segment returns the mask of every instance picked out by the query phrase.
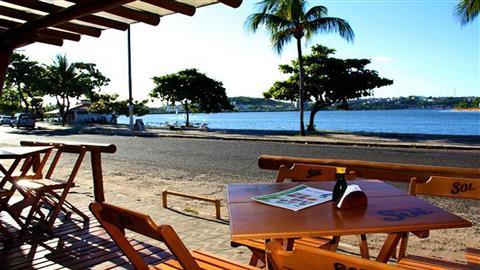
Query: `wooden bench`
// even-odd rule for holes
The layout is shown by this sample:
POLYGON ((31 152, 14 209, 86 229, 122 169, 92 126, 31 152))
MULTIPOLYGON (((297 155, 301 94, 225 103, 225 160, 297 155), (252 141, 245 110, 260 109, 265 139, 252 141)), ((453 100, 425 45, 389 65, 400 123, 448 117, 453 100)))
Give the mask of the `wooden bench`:
POLYGON ((252 270, 259 268, 243 264, 216 256, 202 251, 196 251, 190 252, 185 246, 172 227, 168 225, 163 225, 157 226, 149 216, 112 205, 103 203, 94 202, 90 204, 90 209, 99 222, 133 265, 137 269, 141 270, 146 269, 182 269, 189 270, 212 269, 252 270), (125 231, 126 229, 140 234, 164 243, 170 251, 176 258, 168 260, 155 265, 148 265, 146 258, 142 258, 140 254, 135 250, 125 237, 125 231))

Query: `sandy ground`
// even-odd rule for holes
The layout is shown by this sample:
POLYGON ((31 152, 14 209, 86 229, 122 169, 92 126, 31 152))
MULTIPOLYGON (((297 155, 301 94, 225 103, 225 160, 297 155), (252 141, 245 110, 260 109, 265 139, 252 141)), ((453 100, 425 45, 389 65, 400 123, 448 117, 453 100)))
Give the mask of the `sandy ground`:
MULTIPOLYGON (((176 191, 222 199, 222 216, 228 220, 228 211, 226 205, 226 184, 236 182, 251 182, 255 180, 223 175, 208 176, 203 174, 193 174, 178 170, 148 171, 146 167, 138 164, 128 164, 113 160, 106 160, 103 165, 105 190, 109 191, 106 195, 107 202, 114 196, 135 200, 142 204, 161 205, 161 192, 166 189, 176 191)), ((480 248, 480 201, 444 199, 443 198, 424 198, 434 204, 471 221, 475 226, 468 228, 432 231, 427 239, 420 239, 412 235, 410 236, 408 253, 433 257, 445 258, 451 260, 464 261, 464 247, 469 246, 480 248)), ((212 204, 203 202, 171 197, 168 203, 175 209, 190 214, 206 217, 212 217, 215 213, 212 204)), ((91 189, 92 185, 90 162, 88 158, 84 162, 78 176, 77 185, 83 188, 91 189)), ((376 254, 384 241, 386 235, 369 235, 368 240, 372 255, 376 254)), ((343 237, 341 247, 358 254, 357 237, 343 237)), ((66 165, 70 160, 66 157, 58 167, 58 175, 60 176, 68 173, 70 169, 66 165)), ((408 185, 401 183, 392 183, 406 191, 408 185)), ((272 182, 275 176, 272 171, 272 182)))

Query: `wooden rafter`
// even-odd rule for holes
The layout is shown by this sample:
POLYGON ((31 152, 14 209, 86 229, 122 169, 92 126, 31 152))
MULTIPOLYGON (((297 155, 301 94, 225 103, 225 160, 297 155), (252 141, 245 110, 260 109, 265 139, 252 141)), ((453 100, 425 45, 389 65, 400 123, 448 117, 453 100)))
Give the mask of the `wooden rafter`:
MULTIPOLYGON (((0 40, 4 43, 12 43, 14 48, 19 46, 19 44, 24 44, 24 41, 19 39, 18 37, 23 38, 28 35, 37 32, 38 30, 53 26, 58 27, 68 23, 67 22, 76 18, 108 9, 111 9, 133 1, 134 0, 104 0, 100 1, 92 0, 87 0, 82 3, 71 6, 60 11, 51 13, 45 16, 38 17, 19 26, 8 30, 0 34, 0 40)), ((76 23, 72 25, 79 26, 76 23)), ((97 28, 87 27, 88 28, 96 29, 97 28)))
MULTIPOLYGON (((68 32, 61 31, 50 29, 41 29, 43 30, 39 30, 39 33, 45 36, 48 36, 57 38, 70 40, 75 41, 79 41, 81 37, 80 35, 68 32)), ((0 18, 0 27, 3 27, 7 29, 15 27, 20 25, 22 23, 19 23, 0 18)))
MULTIPOLYGON (((35 0, 4 0, 2 1, 40 11, 49 13, 58 12, 64 9, 64 7, 57 6, 53 4, 48 3, 35 0)), ((128 24, 98 16, 92 15, 87 15, 76 19, 77 20, 110 28, 121 30, 125 30, 128 28, 128 24)))
POLYGON ((220 2, 224 4, 234 8, 238 8, 241 5, 242 1, 243 0, 217 0, 220 2))
POLYGON ((196 8, 209 4, 220 2, 232 7, 239 7, 243 0, 210 0, 199 2, 192 0, 137 0, 161 8, 160 12, 154 8, 131 6, 123 6, 136 0, 65 0, 74 4, 68 7, 64 7, 38 0, 5 0, 0 2, 5 2, 22 8, 16 9, 9 5, 0 4, 0 15, 6 16, 0 20, 0 96, 1 94, 9 60, 14 49, 23 46, 36 42, 41 42, 54 45, 61 46, 64 39, 76 41, 80 40, 80 34, 98 37, 105 28, 112 28, 122 30, 126 30, 131 22, 141 22, 153 25, 159 24, 161 15, 173 13, 179 13, 191 16, 195 14, 196 8), (110 14, 115 16, 105 16, 99 12, 110 14), (49 13, 46 15, 38 15, 42 13, 49 13), (164 10, 172 12, 164 12, 164 10))
POLYGON ((173 0, 143 0, 141 1, 161 8, 163 8, 169 10, 186 15, 191 16, 195 15, 196 8, 193 6, 180 2, 173 0))
MULTIPOLYGON (((67 22, 65 23, 61 23, 55 26, 57 28, 77 33, 91 36, 98 37, 101 35, 101 29, 67 22)), ((0 6, 0 14, 9 17, 18 19, 23 20, 28 22, 44 18, 43 16, 11 8, 2 6, 0 6)), ((22 25, 18 26, 21 27, 22 25)))
MULTIPOLYGON (((160 16, 151 12, 141 11, 136 10, 119 5, 115 7, 102 10, 105 12, 118 16, 132 20, 152 25, 158 25, 160 21, 160 16)), ((90 0, 68 0, 69 2, 76 3, 77 5, 85 3, 90 0)), ((129 1, 132 2, 134 1, 129 1)))

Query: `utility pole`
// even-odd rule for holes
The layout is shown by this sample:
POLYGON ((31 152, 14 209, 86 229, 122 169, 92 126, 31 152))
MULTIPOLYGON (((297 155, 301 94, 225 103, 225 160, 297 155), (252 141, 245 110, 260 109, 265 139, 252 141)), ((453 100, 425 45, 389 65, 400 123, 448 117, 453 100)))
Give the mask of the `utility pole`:
POLYGON ((129 24, 127 32, 128 46, 128 75, 129 95, 129 121, 130 119, 129 126, 130 130, 133 130, 134 123, 133 114, 133 107, 132 88, 132 78, 131 69, 132 71, 131 64, 131 33, 130 26, 129 24))

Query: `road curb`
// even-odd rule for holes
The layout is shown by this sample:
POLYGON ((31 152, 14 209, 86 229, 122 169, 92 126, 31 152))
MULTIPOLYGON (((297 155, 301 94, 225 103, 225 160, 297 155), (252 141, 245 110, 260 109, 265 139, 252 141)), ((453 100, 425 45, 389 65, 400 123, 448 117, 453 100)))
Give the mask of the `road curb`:
POLYGON ((284 143, 302 144, 306 145, 310 144, 315 145, 330 145, 349 146, 372 147, 381 147, 413 149, 426 149, 449 150, 476 151, 480 151, 480 146, 460 145, 426 144, 410 144, 406 143, 402 144, 394 143, 370 142, 335 141, 308 141, 294 140, 275 138, 239 137, 217 136, 208 135, 203 136, 184 134, 163 134, 148 132, 117 131, 108 130, 83 130, 79 133, 104 134, 126 136, 146 137, 173 138, 198 139, 217 140, 242 141, 257 141, 261 142, 284 143))

